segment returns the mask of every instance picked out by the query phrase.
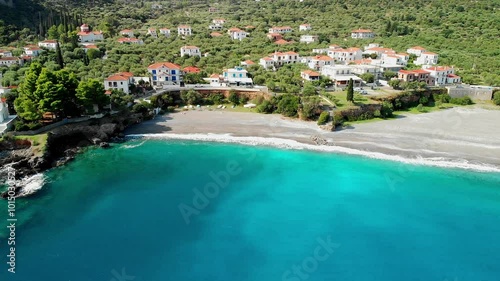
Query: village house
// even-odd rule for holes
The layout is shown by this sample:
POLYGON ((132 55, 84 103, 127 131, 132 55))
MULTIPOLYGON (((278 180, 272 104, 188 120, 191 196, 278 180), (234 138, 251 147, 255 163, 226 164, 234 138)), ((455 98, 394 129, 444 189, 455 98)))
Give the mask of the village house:
POLYGON ((130 89, 130 85, 134 84, 133 78, 133 74, 129 72, 120 72, 122 73, 117 73, 110 76, 104 80, 104 86, 105 90, 109 91, 114 90, 120 90, 126 94, 130 94, 131 93, 130 89))
POLYGON ((44 48, 55 50, 57 47, 57 40, 46 40, 38 43, 38 46, 44 48))
POLYGON ((374 75, 377 79, 382 73, 382 72, 379 67, 375 65, 363 64, 351 64, 353 65, 349 65, 351 72, 352 73, 358 75, 367 74, 365 73, 370 73, 374 75))
POLYGON ((284 45, 294 43, 294 41, 289 41, 282 39, 275 41, 274 44, 279 45, 284 45))
POLYGON ((183 67, 183 72, 186 73, 199 73, 201 72, 200 68, 193 66, 188 66, 184 68, 183 67))
POLYGON ((192 31, 191 26, 187 25, 179 25, 177 31, 178 31, 178 35, 189 36, 191 36, 192 35, 192 31))
POLYGON ((13 55, 11 51, 5 50, 0 50, 0 57, 12 57, 13 55))
POLYGON ((328 55, 336 61, 341 63, 348 64, 353 61, 362 59, 362 53, 361 49, 357 48, 351 48, 345 49, 338 47, 333 47, 328 51, 328 55))
POLYGON ((162 28, 158 31, 160 31, 160 34, 164 35, 166 37, 170 37, 171 34, 170 29, 166 28, 162 28))
POLYGON ((195 46, 184 46, 180 48, 180 53, 181 57, 186 56, 184 55, 191 56, 196 56, 201 57, 201 53, 199 48, 195 46))
POLYGON ((80 28, 80 32, 76 33, 79 37, 79 41, 83 43, 84 42, 93 42, 100 41, 104 40, 103 33, 100 31, 90 31, 90 27, 86 24, 82 24, 80 28))
POLYGON ((319 81, 321 76, 321 74, 317 72, 310 70, 303 70, 305 71, 301 71, 301 78, 307 81, 319 81))
POLYGON ((382 64, 395 65, 399 65, 406 66, 407 64, 407 56, 403 55, 394 54, 390 53, 392 54, 383 53, 381 58, 382 62, 382 64))
POLYGON ((348 84, 350 79, 352 79, 355 87, 361 86, 362 79, 357 76, 351 73, 351 66, 347 65, 329 65, 331 66, 326 66, 322 68, 321 73, 322 75, 326 76, 331 79, 336 87, 345 88, 348 84))
POLYGON ((134 32, 133 30, 129 29, 125 29, 121 31, 120 30, 120 35, 125 36, 131 38, 135 37, 134 32))
POLYGON ((248 33, 238 28, 234 27, 228 30, 228 34, 230 35, 231 39, 236 40, 240 40, 240 41, 247 37, 248 33))
POLYGON ((248 77, 248 73, 247 70, 241 67, 234 67, 236 68, 224 69, 223 74, 223 78, 225 83, 229 85, 240 86, 252 86, 253 82, 252 78, 248 77))
POLYGON ((165 85, 182 84, 183 78, 183 74, 179 65, 173 63, 167 62, 158 62, 160 63, 155 63, 149 66, 148 67, 148 71, 152 78, 152 84, 155 86, 165 85))
POLYGON ((298 53, 291 51, 287 52, 276 52, 271 54, 267 57, 261 59, 259 64, 263 66, 264 68, 273 67, 271 66, 278 67, 287 64, 295 63, 300 62, 300 57, 298 53))
POLYGON ((22 65, 23 63, 22 59, 15 57, 1 57, 0 60, 0 66, 4 66, 9 67, 13 65, 22 65))
POLYGON ((140 45, 144 44, 143 40, 141 39, 133 38, 123 37, 118 39, 117 42, 121 44, 136 44, 140 45))
POLYGON ((203 80, 207 81, 210 85, 211 86, 219 87, 224 86, 223 81, 223 77, 218 74, 216 74, 214 73, 207 78, 203 78, 203 80))
POLYGON ((461 83, 461 79, 459 75, 455 75, 455 71, 453 67, 445 66, 430 66, 428 67, 424 67, 423 69, 429 72, 431 77, 434 78, 435 86, 440 86, 450 84, 456 84, 461 83))
POLYGON ((24 47, 24 54, 31 57, 35 57, 39 55, 43 50, 37 46, 35 45, 29 45, 24 47))
POLYGON ((99 48, 95 45, 91 44, 89 45, 85 45, 84 44, 83 49, 85 52, 86 53, 89 51, 87 50, 94 49, 99 50, 99 48))
POLYGON ((213 32, 209 34, 211 35, 209 36, 214 37, 220 37, 224 35, 218 32, 213 32))
POLYGON ((417 57, 421 55, 422 53, 427 51, 426 49, 420 46, 416 46, 412 47, 408 49, 407 48, 407 53, 416 55, 417 57))
POLYGON ((428 85, 431 86, 435 84, 435 82, 434 78, 430 76, 430 72, 422 69, 419 69, 415 70, 402 70, 398 71, 398 74, 397 79, 398 79, 405 82, 424 82, 428 85))
POLYGON ((299 27, 299 31, 310 31, 312 29, 310 24, 301 24, 299 27))
POLYGON ((316 49, 312 49, 312 53, 321 54, 327 54, 330 49, 328 48, 318 48, 316 49))
POLYGON ((325 66, 333 65, 334 63, 334 59, 328 56, 320 55, 317 56, 301 58, 301 62, 307 64, 309 68, 313 69, 314 70, 319 71, 325 66))
POLYGON ((156 28, 148 28, 147 35, 149 35, 154 38, 158 38, 158 36, 156 28))
POLYGON ((372 30, 364 29, 359 29, 357 30, 353 30, 351 33, 351 38, 356 39, 365 39, 374 38, 375 36, 374 32, 372 30))
POLYGON ((212 20, 212 24, 210 26, 209 24, 209 29, 212 30, 222 30, 226 21, 222 18, 217 18, 212 20))
POLYGON ((300 42, 303 43, 308 43, 306 44, 317 42, 319 41, 319 36, 315 35, 301 35, 300 42))
POLYGON ((289 26, 283 26, 279 27, 273 27, 269 28, 269 32, 267 33, 281 33, 279 34, 285 33, 289 33, 293 31, 293 29, 289 26))
POLYGON ((368 55, 370 55, 375 54, 379 59, 384 54, 394 54, 396 53, 393 49, 389 48, 385 48, 376 43, 372 43, 367 46, 364 47, 365 51, 363 51, 363 54, 368 55))
POLYGON ((244 61, 243 61, 239 64, 244 67, 255 65, 255 64, 256 63, 251 60, 246 60, 244 61))
POLYGON ((218 8, 216 7, 209 7, 208 10, 209 13, 214 13, 218 12, 218 8))
POLYGON ((273 41, 282 40, 283 38, 283 36, 281 34, 277 33, 268 33, 267 36, 267 38, 273 41))
POLYGON ((212 20, 213 25, 214 24, 218 24, 223 25, 226 23, 226 20, 222 18, 216 18, 212 20))
POLYGON ((438 63, 438 54, 431 52, 422 52, 420 56, 418 56, 416 60, 414 62, 415 65, 434 65, 438 63))

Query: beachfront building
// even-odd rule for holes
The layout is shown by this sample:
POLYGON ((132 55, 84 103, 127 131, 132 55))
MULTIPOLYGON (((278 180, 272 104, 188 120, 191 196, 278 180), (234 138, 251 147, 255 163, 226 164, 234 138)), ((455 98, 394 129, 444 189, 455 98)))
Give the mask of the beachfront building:
POLYGON ((436 65, 438 62, 438 54, 431 52, 422 52, 420 56, 418 56, 416 60, 414 62, 415 65, 436 65))
POLYGON ((154 38, 158 38, 158 36, 156 28, 148 28, 147 35, 149 35, 154 38))
POLYGON ((352 79, 355 87, 361 86, 362 80, 351 72, 351 66, 347 65, 329 65, 331 66, 326 66, 322 68, 321 73, 322 75, 326 76, 331 79, 336 87, 343 88, 347 87, 350 79, 352 79))
POLYGON ((152 83, 154 86, 167 85, 173 85, 182 84, 183 78, 183 74, 179 65, 173 63, 167 62, 158 62, 160 63, 155 63, 149 66, 148 67, 148 71, 152 78, 152 83))
POLYGON ((178 31, 178 35, 189 36, 191 36, 192 35, 192 31, 191 26, 187 25, 179 25, 177 31, 178 31))
POLYGON ((13 65, 22 65, 23 63, 22 59, 21 59, 17 57, 1 57, 0 60, 0 67, 2 66, 9 67, 13 65))
POLYGON ((289 33, 293 31, 293 29, 289 26, 285 26, 277 27, 279 26, 275 26, 270 28, 268 33, 280 33, 278 34, 289 33))
POLYGON ((248 73, 247 70, 242 67, 234 67, 236 68, 224 69, 223 74, 223 79, 226 84, 232 86, 230 85, 239 86, 252 86, 253 82, 252 78, 248 77, 248 73))
POLYGON ((122 73, 117 73, 110 76, 104 80, 104 86, 105 90, 109 91, 114 90, 119 90, 127 94, 131 93, 130 89, 130 85, 134 84, 133 78, 133 74, 129 72, 120 72, 122 73))
POLYGON ((123 37, 118 39, 117 42, 121 44, 135 44, 140 45, 144 44, 144 43, 142 39, 134 38, 123 37))
POLYGON ((398 74, 397 79, 398 79, 405 82, 424 82, 428 85, 431 86, 435 84, 435 80, 434 78, 430 76, 430 72, 422 69, 419 69, 415 70, 402 70, 398 71, 398 74))
POLYGON ((300 57, 298 53, 291 51, 287 52, 275 52, 260 60, 259 64, 263 66, 264 68, 277 67, 287 64, 296 63, 300 62, 300 57))
POLYGON ((171 34, 170 29, 166 28, 162 28, 158 31, 160 31, 160 34, 164 35, 166 37, 170 37, 171 34))
POLYGON ((184 46, 180 48, 180 53, 181 57, 186 55, 189 56, 196 56, 201 57, 201 53, 199 48, 195 46, 184 46))
POLYGON ((348 64, 353 61, 362 59, 362 53, 361 49, 357 48, 349 48, 345 49, 338 47, 334 45, 330 47, 330 49, 327 54, 337 62, 345 64, 348 64))
POLYGON ((86 24, 84 24, 80 26, 80 31, 77 35, 79 36, 79 41, 83 43, 86 42, 93 42, 100 41, 104 40, 103 33, 100 31, 90 31, 90 27, 86 24))
POLYGON ((356 29, 358 30, 353 30, 351 33, 351 38, 356 39, 367 39, 374 38, 375 36, 374 32, 372 30, 364 29, 356 29))
POLYGON ((203 78, 203 80, 207 81, 210 85, 211 86, 219 87, 224 86, 225 86, 223 79, 223 77, 218 74, 214 73, 207 78, 203 78))
POLYGON ((315 35, 302 35, 299 41, 302 43, 308 43, 306 44, 317 42, 319 41, 319 36, 315 35))
POLYGON ((312 29, 310 24, 301 24, 299 27, 299 31, 310 31, 312 29))
POLYGON ((427 67, 422 68, 429 72, 431 77, 435 78, 434 79, 435 84, 433 85, 440 86, 450 84, 456 84, 461 83, 461 77, 455 74, 455 71, 453 67, 445 66, 431 66, 427 67))
POLYGON ((301 71, 301 78, 307 81, 319 81, 321 76, 321 74, 317 72, 310 70, 303 70, 305 71, 301 71))
POLYGON ((40 47, 55 50, 57 47, 57 40, 45 40, 38 43, 39 48, 40 47))
POLYGON ((231 39, 236 40, 240 40, 240 41, 247 37, 248 33, 238 28, 234 27, 228 30, 228 34, 230 35, 231 39))
POLYGON ((121 36, 125 36, 131 38, 135 37, 134 32, 133 30, 129 29, 123 29, 125 30, 121 30, 120 33, 121 36))

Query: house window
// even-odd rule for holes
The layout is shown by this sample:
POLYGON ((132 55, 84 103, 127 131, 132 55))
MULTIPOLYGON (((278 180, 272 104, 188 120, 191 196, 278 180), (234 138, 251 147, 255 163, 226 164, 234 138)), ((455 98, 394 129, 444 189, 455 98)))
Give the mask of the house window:
POLYGON ((176 76, 172 76, 172 81, 176 81, 177 79, 176 80, 177 77, 176 76))
POLYGON ((168 76, 166 76, 165 79, 165 81, 168 81, 168 76))
POLYGON ((236 77, 236 74, 233 73, 232 77, 236 77))
POLYGON ((120 82, 120 85, 123 85, 123 82, 120 82))
POLYGON ((158 72, 156 70, 152 70, 152 74, 156 74, 158 72))
POLYGON ((175 75, 177 73, 175 72, 177 71, 173 70, 172 69, 171 74, 175 75))
POLYGON ((153 76, 153 80, 156 81, 157 80, 157 76, 153 76))

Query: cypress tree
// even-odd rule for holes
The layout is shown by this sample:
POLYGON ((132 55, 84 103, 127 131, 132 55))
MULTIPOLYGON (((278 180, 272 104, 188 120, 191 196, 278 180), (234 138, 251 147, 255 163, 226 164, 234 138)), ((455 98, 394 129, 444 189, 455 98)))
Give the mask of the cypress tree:
POLYGON ((64 67, 64 62, 62 54, 60 47, 59 42, 57 42, 56 47, 56 61, 57 63, 60 67, 62 70, 64 67))
POLYGON ((348 85, 347 90, 346 100, 352 102, 354 101, 354 97, 353 82, 352 77, 349 81, 348 85))

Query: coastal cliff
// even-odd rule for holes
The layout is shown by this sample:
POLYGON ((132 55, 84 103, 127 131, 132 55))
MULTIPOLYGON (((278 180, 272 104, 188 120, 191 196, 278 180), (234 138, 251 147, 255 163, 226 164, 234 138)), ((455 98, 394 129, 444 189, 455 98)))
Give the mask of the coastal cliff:
MULTIPOLYGON (((144 118, 142 114, 135 114, 133 115, 106 117, 98 120, 91 120, 84 122, 73 124, 68 124, 54 129, 48 132, 45 146, 42 151, 38 150, 33 141, 7 135, 0 143, 0 177, 2 180, 0 186, 7 177, 7 166, 11 167, 15 169, 15 176, 18 181, 44 171, 53 167, 57 167, 63 165, 74 158, 85 147, 96 145, 103 147, 109 146, 108 142, 114 142, 119 141, 123 137, 122 133, 127 126, 134 124, 140 123, 144 118)), ((22 184, 16 187, 16 192, 20 191, 22 184)), ((2 197, 5 197, 5 193, 2 193, 2 197)))

